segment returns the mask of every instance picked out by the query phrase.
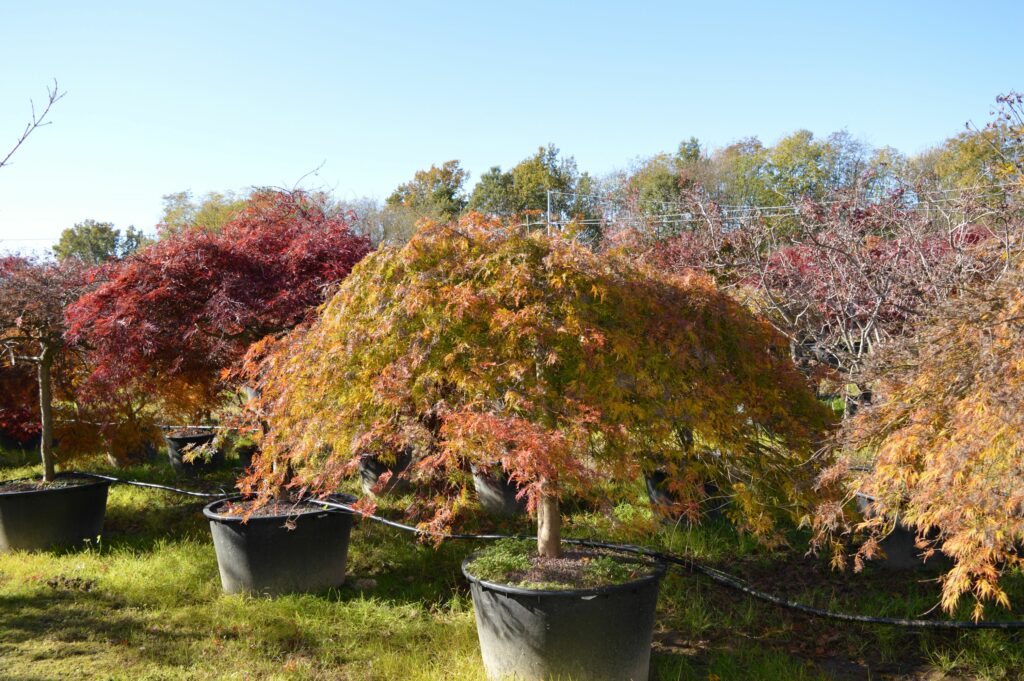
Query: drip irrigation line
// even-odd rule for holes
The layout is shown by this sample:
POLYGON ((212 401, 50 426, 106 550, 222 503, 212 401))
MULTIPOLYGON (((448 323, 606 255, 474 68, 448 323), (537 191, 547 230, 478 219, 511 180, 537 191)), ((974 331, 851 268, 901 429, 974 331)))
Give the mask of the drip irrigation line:
POLYGON ((124 484, 133 486, 163 490, 185 495, 202 498, 215 499, 226 498, 224 497, 232 496, 225 492, 217 493, 208 493, 192 491, 160 484, 124 479, 111 476, 88 472, 76 472, 70 474, 89 477, 105 480, 114 483, 124 484))
MULTIPOLYGON (((976 630, 1024 630, 1024 620, 1002 621, 936 620, 871 616, 835 611, 812 606, 759 590, 737 577, 684 556, 629 544, 619 544, 596 540, 563 538, 561 542, 571 545, 603 549, 647 557, 699 574, 720 585, 738 591, 758 600, 813 617, 856 623, 885 625, 919 629, 976 630)), ((417 535, 449 540, 467 540, 490 541, 505 539, 533 539, 533 536, 497 534, 450 533, 428 530, 364 512, 348 504, 327 500, 317 499, 316 503, 332 509, 349 512, 383 525, 417 535)), ((158 489, 203 498, 225 498, 232 495, 196 492, 165 485, 129 480, 89 472, 74 472, 73 474, 107 480, 111 482, 158 489)))

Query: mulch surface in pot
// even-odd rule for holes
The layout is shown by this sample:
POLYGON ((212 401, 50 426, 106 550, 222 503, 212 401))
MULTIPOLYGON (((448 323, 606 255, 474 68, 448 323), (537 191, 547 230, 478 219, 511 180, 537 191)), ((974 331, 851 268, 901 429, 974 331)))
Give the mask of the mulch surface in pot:
POLYGON ((226 503, 219 514, 243 517, 257 517, 294 516, 304 513, 319 512, 326 510, 332 510, 313 500, 295 500, 272 501, 254 508, 256 502, 252 500, 240 500, 226 503))
POLYGON ((91 478, 87 478, 67 477, 69 478, 60 478, 50 482, 46 482, 41 479, 31 479, 7 481, 0 482, 0 493, 11 492, 38 491, 52 489, 58 489, 83 485, 95 482, 97 481, 91 478))
POLYGON ((654 572, 655 567, 652 563, 625 558, 618 554, 610 552, 588 551, 564 551, 559 558, 530 557, 531 567, 528 571, 516 571, 508 573, 508 583, 535 584, 540 586, 555 585, 563 589, 583 589, 609 585, 617 582, 597 584, 589 570, 591 561, 596 558, 610 557, 621 565, 629 569, 630 576, 626 581, 641 578, 654 572))
POLYGON ((194 437, 209 435, 214 435, 213 430, 208 428, 188 427, 190 428, 182 428, 170 431, 168 434, 169 437, 179 438, 194 437))

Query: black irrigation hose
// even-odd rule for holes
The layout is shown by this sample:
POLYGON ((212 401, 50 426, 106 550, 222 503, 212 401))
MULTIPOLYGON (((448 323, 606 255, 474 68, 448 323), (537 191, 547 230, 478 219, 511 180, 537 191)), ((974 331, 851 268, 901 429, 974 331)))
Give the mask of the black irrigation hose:
MULTIPOLYGON (((648 557, 701 574, 717 584, 742 592, 758 600, 811 616, 841 621, 895 626, 920 629, 981 630, 1024 630, 1024 620, 1003 621, 929 620, 871 616, 832 611, 807 605, 756 589, 740 579, 721 571, 688 558, 671 553, 652 550, 640 546, 581 539, 562 539, 565 544, 604 549, 648 557)), ((363 512, 347 504, 325 500, 315 501, 329 508, 351 512, 389 527, 420 535, 452 540, 477 540, 528 539, 522 535, 446 533, 427 530, 363 512)), ((225 498, 228 494, 214 494, 194 492, 169 486, 122 479, 93 473, 76 473, 119 483, 159 489, 187 495, 208 498, 225 498)))
POLYGON ((141 487, 157 489, 174 492, 180 494, 196 497, 213 499, 226 497, 231 495, 223 492, 219 493, 207 493, 191 491, 160 484, 123 479, 111 476, 88 472, 77 472, 69 473, 74 475, 91 477, 117 483, 141 487))

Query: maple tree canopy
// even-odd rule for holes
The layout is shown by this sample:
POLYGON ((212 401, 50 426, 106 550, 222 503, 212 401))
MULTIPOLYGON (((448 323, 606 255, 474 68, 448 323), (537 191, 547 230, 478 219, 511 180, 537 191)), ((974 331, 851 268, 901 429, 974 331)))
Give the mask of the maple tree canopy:
POLYGON ((263 390, 271 429, 265 440, 262 466, 242 489, 265 492, 285 482, 285 470, 292 472, 291 485, 325 493, 353 471, 361 453, 393 460, 397 451, 412 451, 417 462, 412 475, 433 479, 425 505, 434 512, 427 526, 446 528, 465 499, 468 464, 499 465, 523 488, 533 512, 544 487, 562 494, 583 494, 607 474, 624 480, 665 464, 681 488, 698 486, 694 470, 716 479, 737 500, 737 520, 764 537, 770 535, 780 514, 799 515, 813 482, 812 466, 804 466, 830 416, 794 368, 784 338, 700 275, 664 275, 617 254, 597 254, 561 235, 549 236, 472 214, 451 225, 424 225, 406 246, 382 248, 359 263, 309 328, 293 335, 272 360, 263 390), (692 432, 696 447, 682 445, 692 432))
MULTIPOLYGON (((1002 565, 1020 564, 1019 547, 1024 538, 1024 377, 1024 270, 1019 264, 998 281, 982 289, 970 290, 938 307, 912 338, 884 349, 876 361, 879 403, 843 425, 845 454, 825 475, 826 479, 847 477, 853 491, 864 491, 875 497, 875 516, 864 525, 875 535, 862 546, 858 558, 871 556, 877 549, 877 538, 888 530, 886 520, 894 518, 917 529, 920 541, 940 549, 954 559, 954 565, 943 578, 942 605, 951 612, 965 593, 975 597, 975 618, 982 616, 983 601, 992 600, 1009 607, 1007 596, 998 583, 1002 565), (870 456, 870 470, 858 473, 854 466, 870 456)), ((838 548, 837 533, 849 529, 837 504, 825 504, 818 514, 819 540, 838 548)))
POLYGON ((221 386, 221 372, 237 363, 252 343, 267 335, 288 330, 308 317, 322 301, 332 285, 344 278, 355 263, 370 250, 369 240, 350 231, 351 216, 331 214, 319 198, 300 191, 259 190, 253 194, 242 211, 217 233, 201 229, 182 230, 119 262, 96 271, 101 284, 68 308, 69 336, 87 347, 94 369, 92 380, 117 388, 135 384, 162 396, 170 411, 185 415, 196 414, 212 402, 221 386))

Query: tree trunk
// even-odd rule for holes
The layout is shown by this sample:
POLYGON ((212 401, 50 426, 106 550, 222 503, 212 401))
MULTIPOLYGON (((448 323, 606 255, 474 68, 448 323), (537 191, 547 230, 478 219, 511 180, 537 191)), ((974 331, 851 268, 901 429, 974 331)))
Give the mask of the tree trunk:
POLYGON ((561 519, 559 509, 559 501, 557 496, 542 491, 537 510, 537 527, 538 555, 542 557, 555 558, 560 557, 561 525, 561 519))
POLYGON ((41 435, 40 452, 44 471, 43 476, 44 481, 52 481, 55 476, 55 471, 52 447, 53 447, 53 425, 52 402, 51 372, 53 361, 53 352, 50 346, 44 344, 38 364, 38 374, 41 422, 41 435))

